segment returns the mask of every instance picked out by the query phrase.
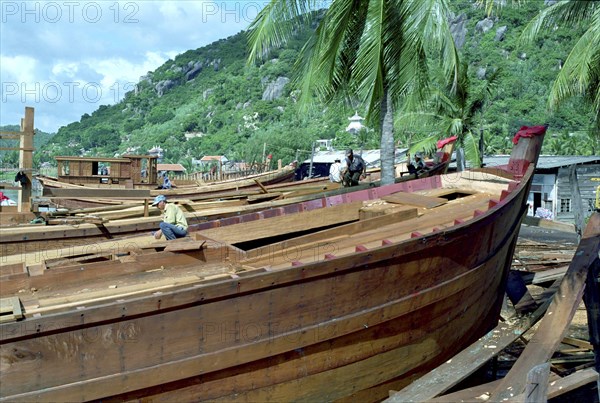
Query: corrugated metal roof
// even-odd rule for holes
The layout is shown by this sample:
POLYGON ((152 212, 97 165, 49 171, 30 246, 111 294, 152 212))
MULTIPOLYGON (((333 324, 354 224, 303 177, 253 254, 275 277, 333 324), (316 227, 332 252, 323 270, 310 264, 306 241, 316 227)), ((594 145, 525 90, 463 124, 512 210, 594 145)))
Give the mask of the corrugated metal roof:
MULTIPOLYGON (((550 169, 568 166, 575 164, 581 164, 600 163, 600 156, 559 156, 541 155, 538 160, 537 169, 550 169)), ((490 156, 484 157, 484 165, 489 166, 506 165, 509 159, 509 155, 502 155, 498 156, 490 156)))
MULTIPOLYGON (((344 160, 345 156, 345 150, 335 150, 331 151, 321 151, 315 152, 313 159, 313 163, 333 163, 337 159, 344 160)), ((375 150, 362 150, 362 154, 360 150, 354 150, 354 154, 361 155, 369 167, 380 166, 380 149, 375 150)), ((396 150, 396 162, 403 161, 406 157, 407 148, 396 150)), ((302 162, 310 165, 311 160, 310 157, 302 162)))

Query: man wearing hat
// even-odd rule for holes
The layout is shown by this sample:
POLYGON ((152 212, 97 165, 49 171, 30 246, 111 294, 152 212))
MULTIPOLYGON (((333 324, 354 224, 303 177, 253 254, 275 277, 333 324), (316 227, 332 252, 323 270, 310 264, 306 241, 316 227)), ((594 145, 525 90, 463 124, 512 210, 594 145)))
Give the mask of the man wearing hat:
POLYGON ((162 195, 157 195, 153 201, 152 206, 157 206, 163 213, 163 220, 160 224, 160 229, 154 233, 155 238, 159 239, 163 234, 167 240, 171 240, 184 237, 187 235, 188 226, 187 221, 183 212, 176 204, 167 204, 166 196, 162 195))
POLYGON ((352 149, 348 149, 346 152, 345 167, 343 174, 343 186, 347 187, 351 186, 355 186, 359 184, 359 178, 366 178, 366 165, 364 161, 361 157, 357 155, 355 156, 352 149))

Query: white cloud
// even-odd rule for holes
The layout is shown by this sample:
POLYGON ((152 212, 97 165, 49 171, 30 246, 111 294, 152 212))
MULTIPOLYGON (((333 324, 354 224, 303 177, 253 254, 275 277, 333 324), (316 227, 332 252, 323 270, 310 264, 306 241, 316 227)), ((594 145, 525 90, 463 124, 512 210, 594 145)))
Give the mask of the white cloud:
POLYGON ((35 71, 38 64, 37 60, 31 57, 21 55, 11 56, 0 54, 1 76, 2 82, 31 83, 36 79, 36 75, 35 71))
POLYGON ((78 71, 79 67, 79 63, 73 62, 57 62, 52 68, 52 73, 55 75, 65 75, 71 78, 75 77, 78 71))
POLYGON ((0 41, 0 76, 2 88, 2 101, 0 105, 0 124, 18 124, 25 106, 36 107, 36 128, 54 133, 61 126, 76 121, 85 113, 90 114, 102 104, 115 104, 149 71, 154 71, 166 61, 189 49, 196 49, 237 33, 246 28, 266 1, 188 1, 53 2, 2 2, 2 19, 0 41))

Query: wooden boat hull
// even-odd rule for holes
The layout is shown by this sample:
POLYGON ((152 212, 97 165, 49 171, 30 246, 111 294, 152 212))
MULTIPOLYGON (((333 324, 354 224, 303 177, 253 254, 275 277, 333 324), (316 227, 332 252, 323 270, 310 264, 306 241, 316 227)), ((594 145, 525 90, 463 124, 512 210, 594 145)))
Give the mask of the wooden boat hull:
POLYGON ((80 208, 98 207, 121 204, 128 198, 127 191, 131 191, 132 197, 145 198, 139 196, 140 190, 146 190, 147 194, 146 198, 152 198, 159 194, 164 194, 173 199, 201 199, 211 197, 222 197, 242 190, 259 189, 258 181, 264 186, 284 183, 292 181, 294 174, 294 167, 287 166, 279 170, 266 172, 241 179, 240 178, 194 186, 187 185, 167 190, 157 189, 153 187, 138 187, 134 189, 116 188, 105 186, 77 185, 56 180, 52 178, 39 177, 49 198, 62 207, 73 209, 80 208), (99 192, 94 196, 85 197, 81 196, 65 197, 52 197, 52 189, 71 189, 89 193, 90 189, 103 190, 112 190, 118 197, 104 196, 99 192))
MULTIPOLYGON (((466 204, 451 203, 422 217, 396 222, 388 216, 348 225, 342 233, 332 229, 245 251, 214 239, 198 250, 186 251, 181 268, 188 276, 199 275, 191 284, 173 277, 169 288, 141 289, 135 293, 82 302, 74 300, 28 316, 21 322, 0 323, 0 354, 2 365, 0 399, 14 401, 79 401, 101 399, 248 401, 380 400, 415 377, 430 370, 497 325, 509 268, 534 168, 517 161, 512 165, 514 181, 490 175, 489 182, 505 187, 497 199, 465 195, 466 204), (215 276, 202 277, 202 268, 215 265, 226 270, 215 276)), ((164 252, 137 255, 161 265, 169 266, 168 244, 164 252)), ((473 181, 483 187, 481 175, 473 181)), ((82 279, 83 288, 92 284, 82 279)))

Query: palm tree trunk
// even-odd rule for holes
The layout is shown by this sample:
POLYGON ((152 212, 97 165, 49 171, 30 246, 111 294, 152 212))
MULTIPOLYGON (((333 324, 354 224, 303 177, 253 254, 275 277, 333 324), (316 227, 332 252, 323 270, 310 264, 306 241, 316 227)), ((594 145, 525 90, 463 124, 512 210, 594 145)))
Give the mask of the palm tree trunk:
POLYGON ((394 165, 395 159, 394 130, 393 132, 393 106, 389 89, 386 87, 384 91, 384 95, 381 102, 381 156, 381 184, 386 185, 394 183, 395 177, 395 169, 394 165))

